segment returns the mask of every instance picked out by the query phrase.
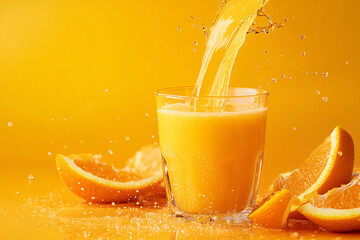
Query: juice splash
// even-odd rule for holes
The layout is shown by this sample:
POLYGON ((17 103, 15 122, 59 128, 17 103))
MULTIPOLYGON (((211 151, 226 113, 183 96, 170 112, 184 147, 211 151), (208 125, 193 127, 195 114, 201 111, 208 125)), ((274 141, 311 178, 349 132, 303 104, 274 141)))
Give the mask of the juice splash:
MULTIPOLYGON (((268 0, 232 0, 228 1, 224 1, 221 6, 210 32, 206 46, 206 50, 202 62, 202 64, 199 75, 194 88, 193 95, 198 96, 226 96, 227 94, 232 68, 238 51, 244 43, 246 35, 256 17, 259 10, 266 4, 268 0)), ((204 106, 216 108, 222 107, 222 101, 218 100, 205 100, 205 102, 201 101, 196 102, 196 107, 204 106)))

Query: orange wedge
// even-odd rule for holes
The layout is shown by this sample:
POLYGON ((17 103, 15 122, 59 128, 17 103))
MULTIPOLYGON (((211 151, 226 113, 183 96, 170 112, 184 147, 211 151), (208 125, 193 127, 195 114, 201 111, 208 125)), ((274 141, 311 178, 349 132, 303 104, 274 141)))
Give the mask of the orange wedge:
POLYGON ((296 198, 291 192, 284 188, 282 191, 276 193, 267 201, 260 207, 250 214, 248 217, 254 224, 264 227, 275 228, 284 228, 287 223, 288 216, 294 203, 297 203, 296 198))
POLYGON ((311 193, 316 192, 320 194, 324 194, 329 190, 347 183, 351 180, 352 176, 354 161, 354 146, 352 138, 349 133, 342 128, 337 126, 328 138, 310 154, 309 158, 297 169, 292 172, 287 178, 284 187, 298 197, 303 203, 307 201, 307 196, 311 195, 311 193))
POLYGON ((319 196, 308 203, 300 207, 298 211, 311 221, 328 230, 338 232, 342 232, 360 230, 360 176, 356 176, 350 183, 339 188, 335 188, 327 192, 326 194, 319 196))
POLYGON ((124 202, 133 200, 145 195, 164 195, 165 191, 162 185, 163 177, 160 153, 158 148, 148 147, 137 152, 134 158, 129 160, 125 169, 117 169, 110 165, 101 161, 101 155, 83 154, 72 154, 67 157, 60 154, 56 155, 56 163, 59 174, 70 190, 87 201, 104 203, 115 202, 124 202))

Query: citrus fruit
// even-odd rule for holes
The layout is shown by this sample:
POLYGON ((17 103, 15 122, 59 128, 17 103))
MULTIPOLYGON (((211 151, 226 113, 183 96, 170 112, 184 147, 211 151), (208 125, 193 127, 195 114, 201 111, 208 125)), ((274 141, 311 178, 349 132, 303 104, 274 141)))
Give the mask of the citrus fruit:
POLYGON ((341 187, 332 189, 325 194, 321 195, 302 206, 297 210, 308 219, 320 226, 328 230, 338 232, 342 232, 360 230, 360 176, 356 176, 350 183, 341 187))
POLYGON ((296 198, 291 192, 284 188, 282 191, 276 193, 267 201, 261 206, 249 215, 248 217, 254 224, 265 227, 274 228, 284 228, 287 223, 288 216, 294 203, 297 203, 296 198))
POLYGON ((307 201, 307 196, 311 195, 311 193, 316 192, 320 194, 324 194, 329 190, 347 183, 351 180, 352 176, 354 161, 354 146, 352 138, 349 133, 342 128, 337 126, 328 138, 311 153, 308 159, 297 169, 291 172, 291 173, 287 178, 284 187, 299 198, 303 203, 307 201))
POLYGON ((280 174, 275 178, 275 179, 272 184, 269 190, 270 191, 274 192, 281 191, 284 187, 286 183, 287 179, 290 175, 293 172, 285 172, 280 174))
POLYGON ((72 154, 66 157, 60 154, 56 155, 56 163, 59 174, 70 190, 87 201, 100 203, 119 202, 124 202, 133 200, 143 196, 150 195, 163 196, 165 191, 162 185, 163 177, 160 153, 157 149, 148 147, 140 150, 142 153, 137 152, 133 160, 129 160, 126 167, 122 169, 117 169, 109 164, 102 162, 101 155, 85 154, 72 154))

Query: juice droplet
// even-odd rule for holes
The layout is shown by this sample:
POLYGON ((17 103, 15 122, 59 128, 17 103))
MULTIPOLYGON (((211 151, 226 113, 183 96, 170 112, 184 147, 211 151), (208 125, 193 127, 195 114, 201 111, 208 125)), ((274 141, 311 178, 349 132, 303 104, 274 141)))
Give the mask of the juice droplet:
POLYGON ((290 128, 294 131, 296 131, 296 127, 294 126, 293 126, 290 128))
POLYGON ((343 152, 342 151, 338 151, 338 155, 341 156, 343 155, 343 152))
POLYGON ((112 155, 113 154, 113 150, 111 148, 110 150, 109 148, 108 153, 112 155))
POLYGON ((128 137, 127 135, 125 138, 126 141, 129 141, 130 139, 129 135, 128 137))
POLYGON ((50 152, 48 152, 48 155, 51 156, 53 154, 50 152))
POLYGON ((330 74, 326 71, 323 72, 323 77, 328 77, 328 74, 330 74))
POLYGON ((105 89, 106 94, 108 91, 109 93, 109 89, 105 89))
POLYGON ((180 31, 178 32, 182 31, 181 27, 177 27, 177 31, 180 31))
POLYGON ((305 39, 305 35, 300 35, 300 39, 305 39))
POLYGON ((28 177, 29 181, 30 180, 34 179, 33 175, 30 174, 28 177))
POLYGON ((345 61, 345 64, 349 64, 349 62, 347 61, 345 61))
POLYGON ((328 97, 322 97, 322 101, 325 102, 329 101, 328 100, 328 97))
POLYGON ((275 78, 271 78, 271 81, 275 83, 277 82, 277 79, 275 78))
POLYGON ((317 75, 318 74, 315 70, 313 73, 313 75, 317 75))
POLYGON ((318 95, 321 93, 319 92, 321 91, 317 90, 314 92, 318 95))
POLYGON ((13 125, 13 123, 9 121, 8 123, 8 127, 12 127, 13 125))
POLYGON ((198 44, 195 40, 193 43, 194 46, 198 46, 198 44))
POLYGON ((287 77, 283 74, 280 76, 283 78, 287 77))
POLYGON ((268 53, 268 50, 266 49, 263 51, 266 53, 268 53))
POLYGON ((305 56, 306 56, 306 52, 302 52, 302 55, 305 56))

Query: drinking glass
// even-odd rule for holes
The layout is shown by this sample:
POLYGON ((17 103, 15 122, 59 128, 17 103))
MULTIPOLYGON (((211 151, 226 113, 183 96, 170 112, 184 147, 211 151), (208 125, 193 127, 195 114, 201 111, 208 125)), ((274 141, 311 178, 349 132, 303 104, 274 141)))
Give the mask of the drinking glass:
POLYGON ((171 211, 174 216, 183 217, 189 220, 210 221, 223 221, 235 223, 246 221, 248 215, 254 207, 264 153, 265 134, 267 110, 267 97, 269 93, 265 90, 246 88, 229 88, 227 96, 192 96, 193 87, 176 87, 158 90, 156 94, 158 123, 160 146, 163 162, 164 180, 171 211))

